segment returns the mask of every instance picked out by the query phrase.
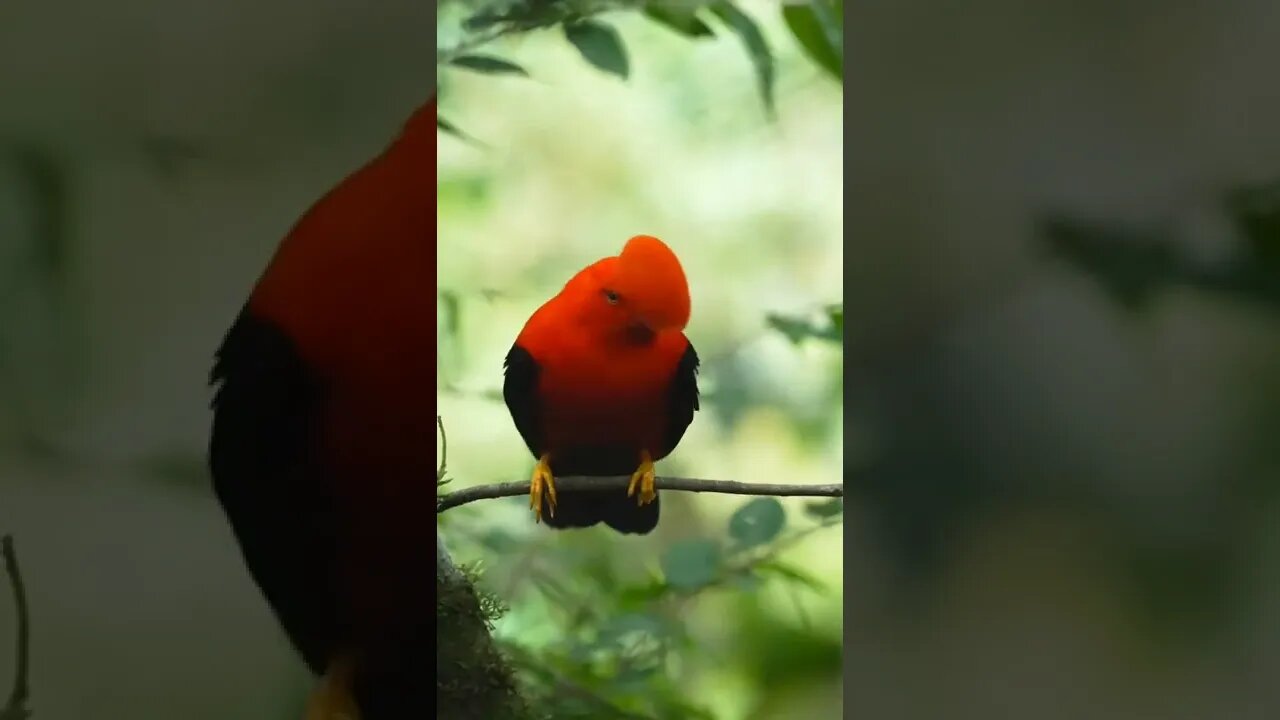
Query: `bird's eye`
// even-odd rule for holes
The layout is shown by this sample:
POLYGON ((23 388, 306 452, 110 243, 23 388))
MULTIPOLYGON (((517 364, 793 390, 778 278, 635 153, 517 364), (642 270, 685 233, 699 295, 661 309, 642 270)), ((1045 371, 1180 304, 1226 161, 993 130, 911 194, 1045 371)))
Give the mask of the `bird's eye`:
POLYGON ((614 305, 618 304, 620 299, 619 295, 615 292, 611 290, 606 289, 604 292, 604 296, 606 300, 609 304, 614 305))

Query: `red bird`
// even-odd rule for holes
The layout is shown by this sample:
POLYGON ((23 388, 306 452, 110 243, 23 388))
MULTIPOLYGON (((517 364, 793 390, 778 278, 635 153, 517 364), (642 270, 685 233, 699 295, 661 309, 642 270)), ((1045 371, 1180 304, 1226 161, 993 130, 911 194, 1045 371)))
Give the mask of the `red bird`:
POLYGON ((217 352, 210 380, 216 388, 209 458, 215 493, 229 520, 248 569, 306 666, 322 678, 311 698, 308 719, 428 717, 426 676, 434 663, 434 618, 425 565, 434 545, 434 414, 434 346, 432 269, 436 245, 434 182, 436 163, 435 100, 416 110, 392 145, 312 206, 284 239, 217 352))
POLYGON ((655 237, 637 236, 628 241, 619 256, 601 259, 576 274, 559 293, 533 313, 505 359, 504 398, 518 431, 536 460, 529 499, 536 518, 555 528, 581 528, 603 523, 621 533, 646 534, 654 528, 660 518, 653 462, 665 458, 679 443, 699 406, 697 382, 698 356, 683 332, 690 316, 690 296, 684 272, 672 249, 655 237), (556 493, 555 476, 622 476, 632 476, 627 492, 584 491, 556 493))

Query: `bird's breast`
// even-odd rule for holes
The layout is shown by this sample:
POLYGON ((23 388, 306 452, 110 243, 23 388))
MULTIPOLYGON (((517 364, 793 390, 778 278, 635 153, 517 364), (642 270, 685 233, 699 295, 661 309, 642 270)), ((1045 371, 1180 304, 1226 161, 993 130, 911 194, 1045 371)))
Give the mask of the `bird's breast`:
POLYGON ((679 357, 667 344, 656 343, 649 347, 623 353, 602 351, 592 348, 550 357, 539 363, 538 398, 540 422, 548 448, 553 455, 595 448, 609 448, 635 456, 640 450, 658 451, 668 422, 670 388, 679 357))

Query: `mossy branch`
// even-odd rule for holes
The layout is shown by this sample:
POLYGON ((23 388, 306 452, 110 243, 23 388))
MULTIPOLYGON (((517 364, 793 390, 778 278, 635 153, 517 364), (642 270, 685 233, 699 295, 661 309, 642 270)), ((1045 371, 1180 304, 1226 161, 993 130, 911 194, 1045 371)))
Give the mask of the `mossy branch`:
POLYGON ((453 562, 441 537, 437 533, 437 682, 436 695, 437 717, 449 720, 532 720, 537 717, 520 694, 512 669, 499 651, 490 635, 482 600, 465 571, 453 562))
POLYGON ((0 720, 25 720, 33 715, 27 707, 29 695, 29 659, 30 629, 28 607, 24 584, 11 535, 5 535, 0 541, 0 552, 3 556, 5 568, 13 593, 17 619, 17 629, 15 671, 13 684, 8 701, 0 714, 0 720))
MULTIPOLYGON (((659 490, 787 497, 844 497, 843 484, 800 485, 749 483, 735 481, 672 477, 657 477, 655 481, 655 488, 659 490)), ((479 500, 528 495, 530 490, 530 481, 491 484, 462 489, 441 495, 437 501, 437 513, 479 500)), ((630 483, 629 476, 609 477, 564 477, 555 479, 556 490, 583 491, 625 491, 630 483)))

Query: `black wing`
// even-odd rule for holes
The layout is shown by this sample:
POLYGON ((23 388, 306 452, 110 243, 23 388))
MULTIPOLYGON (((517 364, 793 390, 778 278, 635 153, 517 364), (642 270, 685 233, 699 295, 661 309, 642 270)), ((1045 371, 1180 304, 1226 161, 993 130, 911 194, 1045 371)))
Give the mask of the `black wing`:
POLYGON ((543 440, 537 426, 537 405, 536 388, 538 379, 539 367, 530 353, 518 345, 513 345, 504 361, 504 374, 503 397, 518 431, 535 459, 541 457, 543 440))
POLYGON ((334 504, 327 492, 327 482, 310 461, 315 443, 321 390, 283 330, 246 312, 237 319, 216 354, 210 382, 218 386, 213 401, 214 416, 209 447, 209 461, 215 493, 230 522, 248 569, 294 646, 315 673, 322 672, 337 641, 336 588, 334 584, 335 535, 334 504))
POLYGON ((660 457, 664 457, 676 448, 692 421, 694 413, 699 409, 699 393, 697 383, 697 375, 700 362, 693 345, 689 344, 678 365, 673 379, 669 397, 669 413, 665 444, 660 457))

